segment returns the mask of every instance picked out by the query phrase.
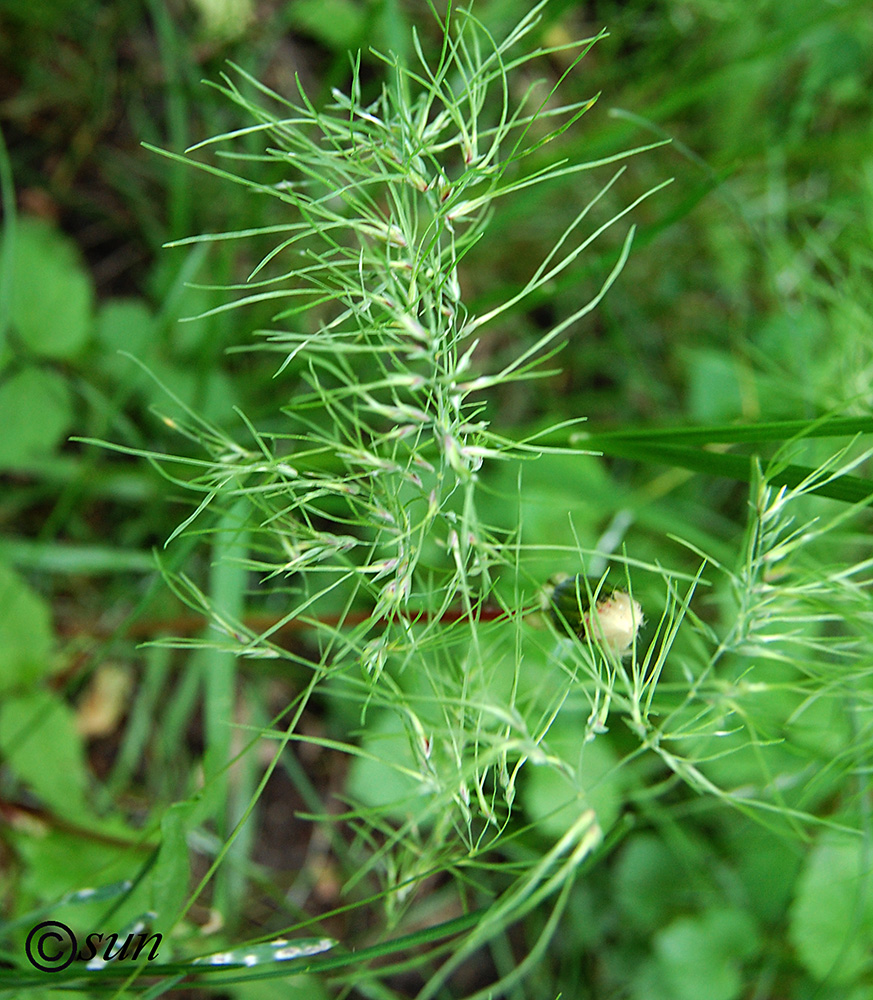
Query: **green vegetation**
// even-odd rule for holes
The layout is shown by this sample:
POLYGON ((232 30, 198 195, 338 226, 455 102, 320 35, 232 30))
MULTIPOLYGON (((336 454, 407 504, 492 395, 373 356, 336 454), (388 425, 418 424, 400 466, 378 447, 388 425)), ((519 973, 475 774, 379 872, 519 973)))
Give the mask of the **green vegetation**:
POLYGON ((869 24, 863 4, 667 2, 661 5, 478 2, 470 9, 368 3, 71 5, 0 2, 2 77, 21 88, 0 105, 3 228, 0 252, 0 403, 3 536, 0 540, 0 995, 287 997, 628 997, 634 1000, 863 999, 873 986, 873 895, 868 781, 873 744, 870 389, 873 382, 869 24), (37 972, 26 953, 30 930, 48 919, 87 933, 160 935, 158 957, 37 972))

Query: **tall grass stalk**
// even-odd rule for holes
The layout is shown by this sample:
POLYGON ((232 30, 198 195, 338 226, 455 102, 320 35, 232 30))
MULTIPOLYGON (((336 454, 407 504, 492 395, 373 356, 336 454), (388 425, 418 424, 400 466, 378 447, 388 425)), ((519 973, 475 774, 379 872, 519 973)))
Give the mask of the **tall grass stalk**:
MULTIPOLYGON (((776 490, 760 472, 754 478, 746 547, 735 567, 701 553, 698 569, 672 571, 634 555, 632 540, 608 560, 620 584, 643 602, 649 625, 626 660, 596 640, 571 637, 539 611, 543 560, 582 573, 605 555, 574 541, 529 541, 521 522, 507 528, 482 482, 498 463, 521 460, 520 491, 546 452, 574 463, 580 452, 494 430, 487 392, 513 381, 539 379, 565 337, 585 335, 581 322, 614 284, 631 248, 632 225, 595 296, 510 356, 495 360, 480 348, 479 333, 571 267, 603 231, 620 224, 655 188, 598 222, 598 210, 620 174, 619 162, 652 146, 581 164, 546 158, 547 147, 592 108, 595 99, 560 104, 559 85, 599 39, 518 54, 544 7, 541 2, 501 41, 470 12, 453 8, 438 58, 429 60, 417 35, 414 66, 383 55, 387 83, 366 100, 359 59, 352 60, 351 84, 321 110, 300 87, 291 101, 238 69, 217 87, 252 123, 172 155, 276 203, 275 225, 181 238, 175 244, 273 240, 218 311, 271 302, 275 320, 253 349, 279 355, 275 377, 287 384, 288 404, 265 429, 240 414, 239 438, 188 410, 166 421, 198 445, 202 458, 147 454, 174 483, 197 495, 199 502, 175 533, 216 532, 248 540, 246 553, 222 542, 215 551, 248 574, 256 597, 283 605, 272 627, 259 631, 185 575, 169 576, 176 591, 211 621, 215 634, 176 645, 281 662, 300 693, 270 725, 251 727, 246 752, 265 739, 275 745, 270 771, 300 742, 351 759, 342 812, 324 807, 312 822, 352 831, 343 853, 345 900, 380 911, 380 932, 426 916, 430 892, 452 913, 482 907, 482 920, 464 931, 446 965, 419 954, 423 997, 437 997, 461 962, 546 901, 560 901, 530 954, 543 954, 580 868, 591 862, 621 809, 634 806, 644 814, 673 775, 696 790, 805 834, 816 802, 834 786, 825 776, 817 793, 804 784, 818 760, 802 741, 785 756, 793 731, 823 699, 858 694, 859 652, 871 623, 864 559, 852 570, 813 571, 803 560, 839 533, 848 514, 820 523, 809 506, 815 488, 846 473, 853 462, 822 464, 802 483, 776 490), (569 211, 570 221, 524 285, 503 302, 477 315, 465 303, 462 269, 486 231, 493 206, 521 190, 613 166, 614 175, 569 211), (574 49, 562 79, 517 93, 511 81, 537 61, 574 49), (314 734, 297 725, 316 697, 352 731, 314 734), (286 649, 276 634, 291 620, 307 624, 306 642, 286 649), (696 607, 701 586, 711 593, 730 625, 696 607), (545 773, 554 781, 545 797, 524 797, 545 773), (264 141, 259 155, 237 148, 255 135, 264 141), (615 733, 634 736, 630 750, 615 733)), ((532 964, 523 959, 492 987, 512 989, 532 964)), ((212 866, 218 868, 243 824, 238 824, 212 866)), ((212 685, 215 698, 227 698, 225 675, 212 685)), ((315 922, 304 911, 290 933, 315 922)))

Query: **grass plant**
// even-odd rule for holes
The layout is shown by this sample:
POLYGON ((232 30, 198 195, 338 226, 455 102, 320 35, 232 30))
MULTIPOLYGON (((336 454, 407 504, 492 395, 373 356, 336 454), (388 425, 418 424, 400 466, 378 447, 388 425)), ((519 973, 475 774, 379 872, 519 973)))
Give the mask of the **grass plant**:
MULTIPOLYGON (((148 633, 144 666, 103 781, 92 781, 81 736, 83 684, 62 689, 38 595, 0 566, 10 613, 0 675, 4 802, 24 787, 41 810, 10 809, 8 907, 0 993, 49 988, 20 956, 27 929, 48 913, 74 927, 148 928, 164 935, 160 964, 67 969, 50 977, 50 987, 101 995, 174 995, 194 983, 216 996, 421 997, 627 996, 646 1000, 821 995, 857 1000, 868 990, 873 936, 869 867, 870 660, 869 379, 860 242, 848 264, 828 245, 828 227, 808 231, 801 254, 756 229, 787 286, 802 272, 806 297, 778 300, 800 330, 771 321, 731 351, 677 344, 688 377, 687 419, 646 425, 617 392, 589 431, 584 392, 559 402, 561 380, 591 354, 610 372, 624 349, 630 387, 646 348, 637 331, 615 334, 634 309, 618 292, 675 223, 652 214, 677 189, 654 169, 666 152, 657 114, 614 119, 657 134, 616 153, 595 131, 589 156, 579 152, 597 97, 577 94, 586 67, 610 41, 599 31, 577 43, 542 27, 550 5, 541 2, 498 31, 500 17, 455 7, 386 49, 351 58, 350 82, 318 101, 299 77, 289 95, 235 64, 213 87, 234 122, 182 152, 149 146, 170 163, 174 225, 188 225, 199 210, 186 178, 198 169, 211 190, 232 192, 233 224, 170 241, 184 266, 192 345, 229 337, 256 317, 254 341, 232 344, 230 376, 270 368, 269 388, 238 392, 216 365, 200 398, 144 339, 127 366, 151 379, 100 403, 106 418, 77 440, 161 475, 134 485, 185 504, 158 556, 165 581, 206 631, 148 633), (547 580, 558 573, 574 575, 580 604, 616 586, 641 604, 646 620, 627 654, 552 615, 547 580), (812 315, 831 317, 853 369, 829 358, 799 390, 795 334, 814 357, 823 336, 812 315), (514 227, 529 227, 552 198, 562 206, 561 222, 538 253, 505 254, 499 242, 514 227), (293 869, 278 875, 263 856, 264 831, 278 795, 293 869), (131 397, 153 402, 161 444, 112 413, 131 397), (494 259, 512 269, 513 280, 485 289, 494 259), (833 292, 835 276, 852 276, 852 306, 833 292), (246 275, 191 283, 192 273, 232 274, 242 260, 246 275), (55 767, 46 770, 41 745, 51 725, 55 767)), ((8 260, 36 243, 75 270, 55 236, 27 223, 5 242, 0 287, 12 286, 11 325, 23 314, 8 260)), ((85 490, 116 497, 120 481, 100 473, 90 485, 72 486, 51 517, 58 524, 85 490)), ((106 346, 133 317, 151 332, 159 325, 140 308, 101 322, 106 346)), ((143 561, 84 549, 73 556, 131 571, 143 561)), ((63 464, 16 455, 8 461, 63 478, 63 464)), ((722 172, 688 156, 709 189, 724 193, 722 172)), ((45 357, 74 357, 73 346, 29 337, 45 357)), ((179 87, 169 112, 176 141, 187 132, 179 87)), ((173 22, 154 6, 161 46, 173 50, 173 22)), ((22 545, 5 550, 25 562, 40 554, 22 545)), ((5 206, 13 179, 0 161, 5 206)), ((838 38, 839 22, 812 20, 838 38)), ((59 391, 57 424, 70 422, 59 391)), ((753 229, 754 204, 738 205, 753 229)), ((94 667, 91 682, 118 676, 94 667)))

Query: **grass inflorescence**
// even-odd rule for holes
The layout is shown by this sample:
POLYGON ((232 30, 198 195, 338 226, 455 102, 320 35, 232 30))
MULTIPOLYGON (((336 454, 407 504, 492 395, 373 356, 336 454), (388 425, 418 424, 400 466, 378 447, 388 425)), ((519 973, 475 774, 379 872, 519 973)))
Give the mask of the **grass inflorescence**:
MULTIPOLYGON (((148 625, 142 677, 124 688, 128 715, 94 814, 66 692, 16 687, 0 708, 3 771, 47 803, 43 839, 12 838, 25 886, 8 932, 19 935, 52 893, 33 879, 73 837, 94 849, 54 898, 74 916, 94 883, 97 919, 165 934, 161 990, 193 972, 240 997, 292 969, 307 996, 628 996, 641 999, 799 995, 834 984, 853 1000, 863 992, 869 930, 870 587, 869 304, 861 245, 847 263, 829 244, 844 215, 805 229, 797 252, 787 218, 779 236, 758 222, 779 214, 753 198, 684 143, 666 144, 661 92, 648 118, 615 108, 610 123, 659 140, 617 148, 604 138, 599 95, 580 90, 610 63, 605 31, 574 42, 544 1, 498 31, 493 10, 452 8, 400 39, 330 66, 331 90, 318 99, 302 73, 283 91, 240 59, 207 91, 215 133, 182 152, 190 128, 175 89, 169 152, 147 143, 172 180, 173 255, 186 255, 159 320, 189 350, 162 354, 142 303, 101 314, 102 346, 123 346, 155 384, 129 398, 158 401, 158 439, 121 424, 129 444, 107 446, 140 462, 139 499, 145 475, 157 469, 186 514, 162 530, 164 579, 206 629, 172 637, 174 619, 148 625), (698 204, 720 206, 702 227, 735 290, 703 317, 730 316, 723 330, 698 330, 694 247, 682 225, 698 204), (221 377, 197 394, 180 376, 181 359, 217 354, 230 341, 221 377), (727 221, 749 230, 765 264, 752 281, 748 247, 719 250, 727 221), (32 752, 49 719, 61 767, 48 773, 32 752), (667 191, 665 159, 677 152, 686 173, 667 191), (826 352, 821 314, 839 331, 839 351, 826 352), (193 304, 187 327, 169 323, 182 299, 193 304), (758 328, 750 317, 764 302, 774 314, 758 328), (118 333, 140 323, 139 348, 118 333)), ((808 29, 841 40, 838 15, 810 10, 810 19, 737 50, 737 72, 749 73, 808 29)), ((717 106, 726 134, 743 94, 712 72, 704 86, 730 97, 717 106)), ((71 969, 55 982, 115 990, 113 972, 71 969)), ((704 99, 690 55, 673 106, 704 99)), ((24 249, 52 250, 45 228, 28 222, 21 231, 24 249)), ((103 551, 92 555, 127 573, 148 561, 103 551)), ((159 37, 170 52, 174 25, 153 3, 159 37)), ((87 488, 117 500, 117 481, 94 476, 87 488)), ((672 26, 701 14, 674 4, 672 26)), ((5 155, 0 163, 5 206, 12 186, 5 155)), ((9 582, 25 611, 39 602, 9 582)), ((99 422, 82 442, 112 437, 99 422)), ((48 358, 73 349, 51 340, 48 358)))
MULTIPOLYGON (((484 905, 482 917, 419 994, 434 997, 464 959, 550 899, 551 913, 528 957, 498 979, 504 989, 521 979, 554 933, 576 876, 630 803, 652 817, 673 779, 784 832, 809 836, 815 805, 833 782, 807 780, 816 764, 797 735, 848 689, 837 677, 861 648, 852 624, 867 628, 857 573, 806 574, 794 564, 846 519, 796 524, 794 512, 816 491, 836 497, 865 457, 804 467, 773 459, 763 477, 754 457, 693 448, 697 440, 763 443, 774 425, 657 432, 575 435, 561 425, 525 435, 495 425, 489 394, 513 382, 542 379, 567 336, 600 303, 628 258, 633 226, 593 297, 511 354, 482 351, 481 335, 572 267, 597 238, 664 185, 656 186, 600 222, 592 221, 622 169, 581 205, 527 281, 500 303, 475 312, 464 297, 462 270, 501 199, 645 152, 645 146, 589 162, 544 159, 544 151, 594 105, 594 99, 560 104, 559 85, 512 90, 513 74, 560 49, 517 54, 542 5, 498 42, 470 12, 453 10, 438 59, 429 60, 414 37, 415 64, 382 55, 387 81, 365 100, 360 61, 353 59, 351 84, 318 109, 299 84, 295 100, 277 95, 241 69, 225 77, 217 89, 254 123, 199 143, 180 158, 275 204, 276 224, 189 237, 174 245, 244 240, 263 247, 245 283, 223 289, 228 298, 213 313, 269 303, 275 314, 252 350, 280 355, 274 378, 287 384, 288 403, 266 429, 241 416, 245 432, 237 439, 195 414, 173 421, 205 451, 182 484, 203 498, 177 532, 218 532, 214 558, 236 564, 262 592, 281 595, 285 608, 268 629, 255 629, 181 575, 170 578, 179 593, 210 618, 223 637, 184 644, 237 657, 286 660, 309 676, 292 706, 253 736, 276 744, 271 769, 300 743, 350 758, 341 812, 315 811, 312 821, 353 831, 344 894, 351 900, 381 899, 387 926, 398 926, 429 898, 423 888, 445 877, 457 903, 484 905), (669 571, 624 549, 532 540, 524 522, 495 515, 488 469, 509 462, 521 497, 544 454, 569 464, 580 460, 579 442, 635 457, 750 481, 753 496, 745 550, 735 567, 703 553, 696 571, 669 571), (543 561, 584 570, 611 561, 629 609, 646 606, 647 629, 639 612, 618 648, 597 626, 567 631, 540 610, 543 561), (352 727, 348 737, 301 732, 300 721, 315 698, 323 698, 352 727), (732 607, 730 628, 718 630, 692 609, 701 586, 732 607), (306 643, 289 651, 276 637, 289 621, 306 626, 306 643), (853 622, 827 608, 843 607, 847 587, 860 603, 853 622), (531 836, 553 841, 546 851, 531 851, 531 836)), ((801 443, 819 429, 817 423, 778 427, 801 443)), ((604 607, 596 576, 578 605, 604 607)), ((565 77, 599 38, 576 43, 565 77)), ((211 871, 230 853, 237 827, 211 871)), ((853 480, 859 499, 869 483, 853 480)))

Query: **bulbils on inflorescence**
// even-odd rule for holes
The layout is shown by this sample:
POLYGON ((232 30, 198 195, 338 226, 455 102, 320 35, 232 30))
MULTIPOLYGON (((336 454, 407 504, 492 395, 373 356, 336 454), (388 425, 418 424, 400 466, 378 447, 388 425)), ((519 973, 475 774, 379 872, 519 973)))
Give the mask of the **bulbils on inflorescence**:
POLYGON ((590 607, 589 592, 582 577, 566 577, 555 582, 547 594, 553 618, 559 626, 569 627, 580 639, 592 639, 621 658, 629 654, 644 620, 641 605, 623 590, 602 591, 598 596, 593 609, 590 607))

